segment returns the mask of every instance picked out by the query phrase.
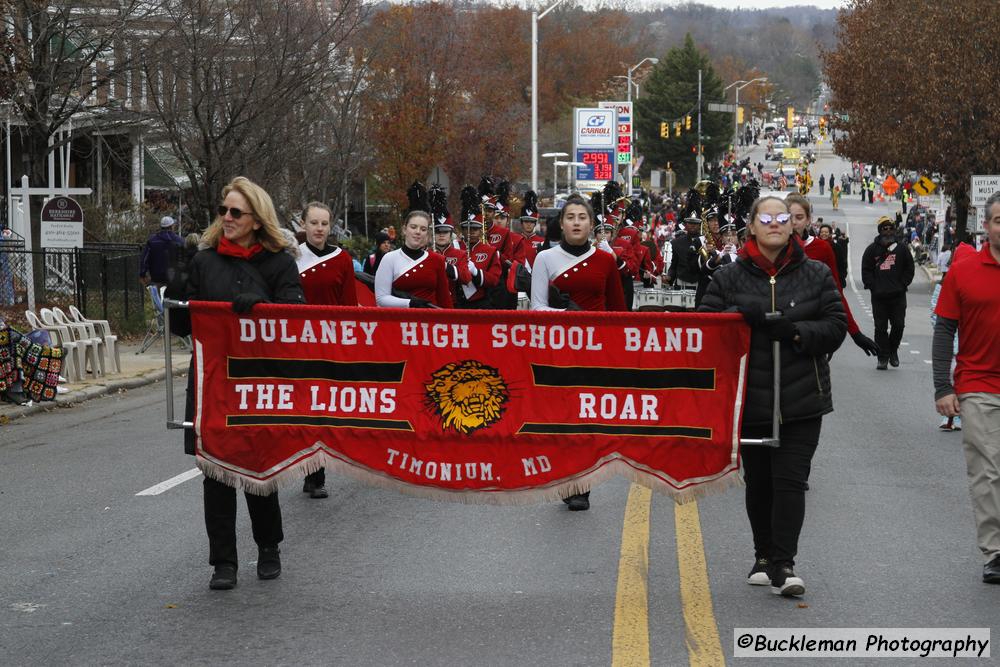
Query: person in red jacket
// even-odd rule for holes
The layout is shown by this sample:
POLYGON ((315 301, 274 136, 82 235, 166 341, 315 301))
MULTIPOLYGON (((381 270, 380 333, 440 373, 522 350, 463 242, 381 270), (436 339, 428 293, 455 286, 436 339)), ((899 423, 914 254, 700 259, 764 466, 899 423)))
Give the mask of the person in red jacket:
POLYGON ((534 259, 546 239, 537 233, 539 214, 537 194, 530 190, 525 193, 520 219, 521 231, 524 241, 525 258, 529 265, 533 265, 534 259))
MULTIPOLYGON (((302 214, 302 218, 306 239, 299 247, 300 255, 296 260, 306 304, 323 305, 357 306, 356 282, 352 257, 341 248, 327 243, 331 230, 332 210, 325 204, 313 201, 307 204, 302 214)), ((325 471, 323 467, 305 477, 302 491, 314 499, 328 498, 328 492, 325 487, 325 471)))
POLYGON ((785 201, 790 213, 794 233, 798 235, 808 257, 826 264, 830 268, 839 291, 848 322, 848 333, 856 345, 869 356, 880 356, 879 346, 874 341, 863 334, 853 316, 845 296, 840 288, 841 283, 835 253, 830 243, 811 234, 812 206, 807 197, 794 193, 787 196, 785 201))
POLYGON ((461 226, 466 242, 466 265, 471 277, 469 281, 460 285, 458 304, 460 308, 477 309, 490 309, 494 306, 490 297, 500 284, 502 272, 500 255, 495 247, 483 241, 484 207, 479 201, 474 188, 467 186, 462 193, 462 204, 463 208, 461 226))

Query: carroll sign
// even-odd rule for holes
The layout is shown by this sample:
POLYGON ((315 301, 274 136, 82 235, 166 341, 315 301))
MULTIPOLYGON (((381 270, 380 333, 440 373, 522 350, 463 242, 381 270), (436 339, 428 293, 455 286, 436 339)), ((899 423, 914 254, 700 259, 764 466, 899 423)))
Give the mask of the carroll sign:
POLYGON ((78 202, 71 198, 63 196, 57 196, 46 202, 41 211, 41 230, 40 243, 42 248, 79 248, 83 246, 83 211, 78 202))

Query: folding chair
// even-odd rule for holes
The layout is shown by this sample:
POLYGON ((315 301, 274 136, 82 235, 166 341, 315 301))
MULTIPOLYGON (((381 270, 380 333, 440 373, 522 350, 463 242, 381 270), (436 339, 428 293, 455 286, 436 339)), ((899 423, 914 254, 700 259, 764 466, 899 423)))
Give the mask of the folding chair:
POLYGON ((83 365, 82 352, 73 339, 67 328, 62 326, 49 326, 42 322, 34 312, 26 309, 25 316, 29 326, 33 329, 46 330, 52 338, 52 344, 62 348, 64 353, 63 360, 63 375, 71 382, 79 381, 83 375, 82 369, 83 365))
POLYGON ((164 326, 162 296, 159 288, 155 285, 148 285, 147 290, 149 293, 153 307, 154 315, 149 322, 147 330, 140 348, 135 354, 140 354, 146 351, 154 342, 162 337, 164 326))
POLYGON ((70 341, 75 342, 80 353, 78 359, 83 362, 79 368, 81 378, 88 372, 92 373, 95 378, 103 374, 99 358, 99 351, 100 339, 88 337, 86 328, 72 325, 68 325, 57 320, 52 310, 47 308, 42 308, 38 311, 42 322, 49 326, 61 327, 67 332, 70 341))
POLYGON ((75 305, 71 305, 69 316, 71 320, 80 323, 86 323, 93 326, 97 336, 103 339, 106 348, 109 360, 113 363, 115 373, 121 373, 120 349, 117 343, 117 336, 112 333, 108 320, 91 319, 84 316, 75 305))

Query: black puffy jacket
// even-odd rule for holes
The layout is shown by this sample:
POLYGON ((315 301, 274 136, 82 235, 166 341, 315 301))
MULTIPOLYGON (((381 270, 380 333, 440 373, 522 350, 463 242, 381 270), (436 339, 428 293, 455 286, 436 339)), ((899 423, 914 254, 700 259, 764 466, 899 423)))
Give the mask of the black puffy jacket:
MULTIPOLYGON (((847 319, 831 271, 825 264, 807 258, 801 246, 794 244, 792 258, 775 276, 773 284, 767 274, 745 257, 716 271, 699 309, 708 312, 734 311, 740 306, 759 305, 765 312, 780 311, 795 323, 800 341, 781 343, 781 394, 780 413, 783 422, 819 417, 833 411, 829 367, 826 357, 840 346, 847 332, 847 319)), ((743 425, 761 426, 771 424, 773 401, 773 367, 772 342, 764 332, 752 329, 746 397, 743 418, 743 425)))
MULTIPOLYGON (((185 284, 176 282, 168 286, 165 296, 180 300, 231 301, 240 293, 255 293, 266 301, 276 303, 305 303, 295 259, 287 252, 272 252, 263 250, 248 260, 244 260, 218 254, 214 248, 208 248, 197 253, 190 262, 185 284), (256 269, 256 273, 248 269, 248 265, 256 269)), ((178 309, 171 312, 171 332, 184 337, 192 331, 187 310, 178 309)), ((193 373, 189 373, 184 421, 192 421, 194 414, 194 398, 193 373)), ((195 454, 195 435, 193 429, 186 429, 185 434, 185 453, 195 454)))

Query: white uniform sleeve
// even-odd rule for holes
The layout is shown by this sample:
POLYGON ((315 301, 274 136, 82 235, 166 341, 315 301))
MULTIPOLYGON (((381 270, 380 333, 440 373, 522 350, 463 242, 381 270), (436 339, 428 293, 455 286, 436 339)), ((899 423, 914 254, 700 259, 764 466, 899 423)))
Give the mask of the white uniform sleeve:
POLYGON ((396 273, 395 268, 400 256, 399 251, 393 251, 384 256, 377 270, 375 278, 375 293, 377 306, 383 307, 409 308, 410 301, 392 295, 392 285, 396 273))
POLYGON ((532 273, 531 286, 530 310, 541 310, 546 311, 561 310, 563 309, 553 308, 549 306, 549 269, 547 265, 551 255, 547 249, 537 255, 532 273))

